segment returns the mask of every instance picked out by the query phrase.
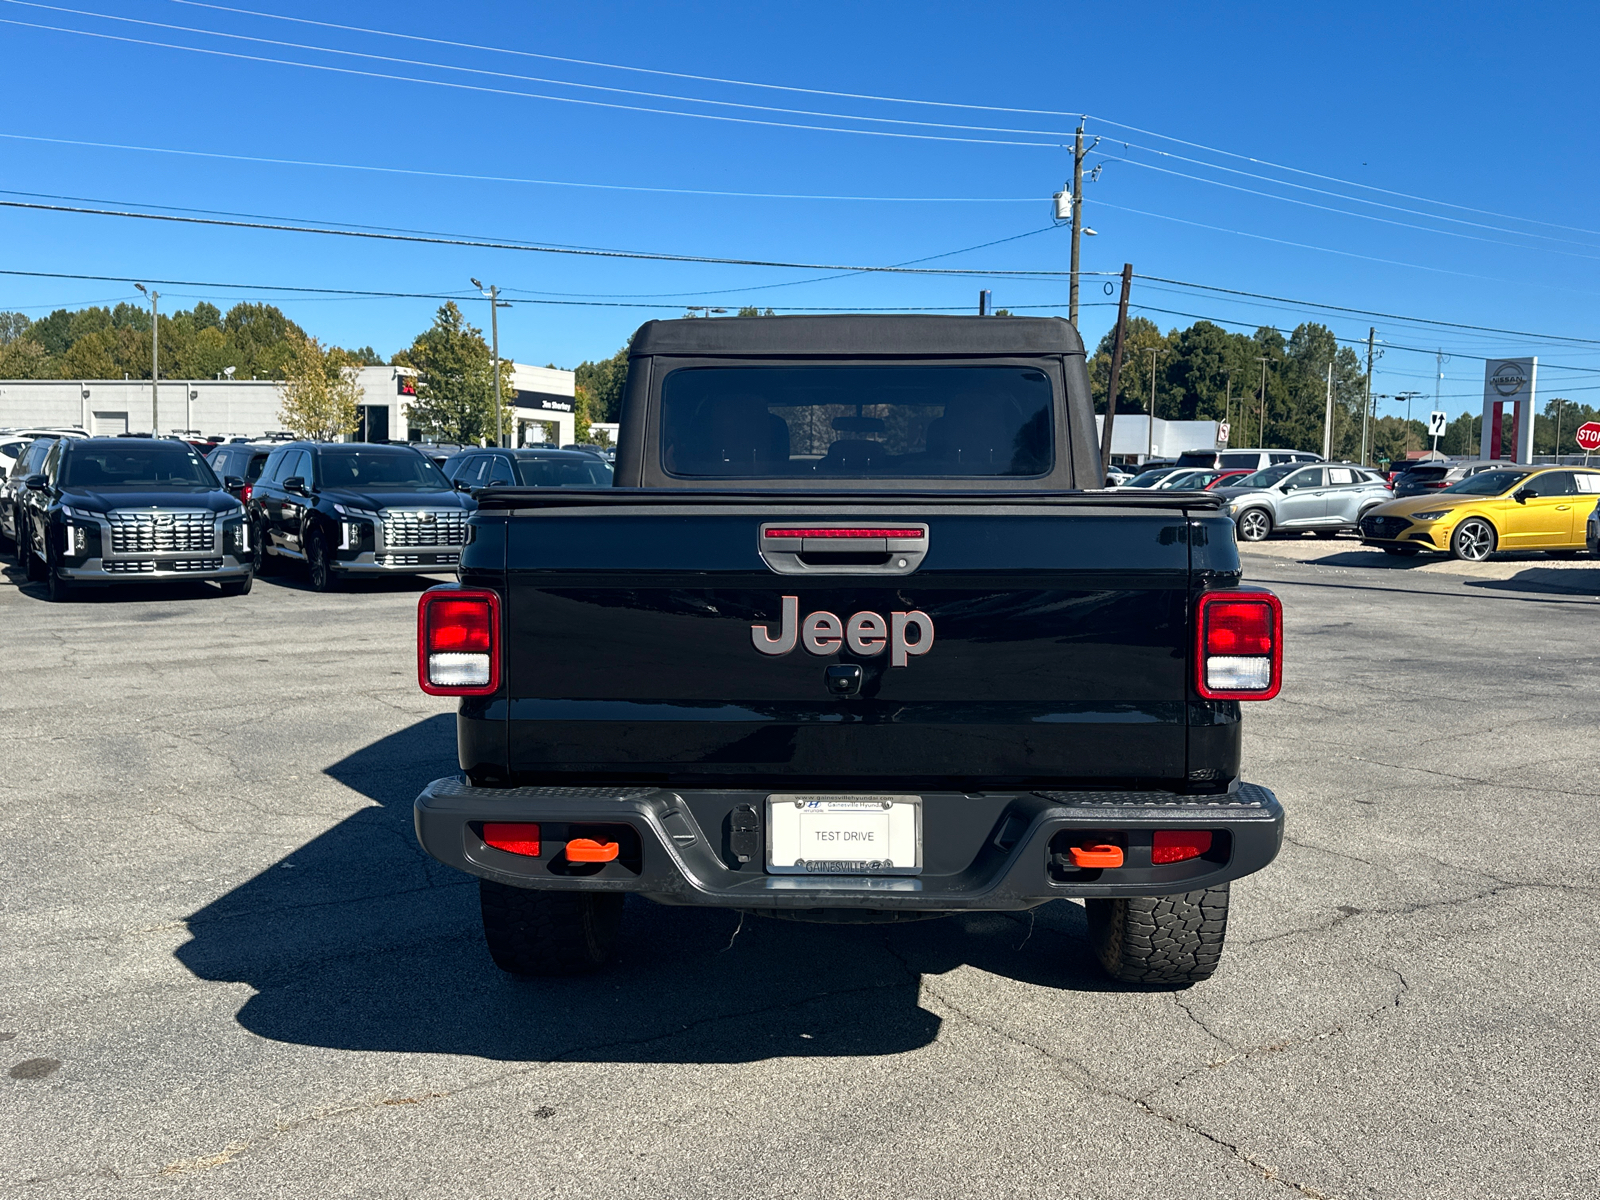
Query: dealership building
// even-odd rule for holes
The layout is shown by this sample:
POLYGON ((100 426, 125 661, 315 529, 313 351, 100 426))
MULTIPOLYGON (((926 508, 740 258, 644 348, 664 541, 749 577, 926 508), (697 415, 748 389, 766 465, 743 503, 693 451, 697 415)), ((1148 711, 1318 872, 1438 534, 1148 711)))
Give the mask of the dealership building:
MULTIPOLYGON (((154 393, 149 380, 0 380, 0 428, 80 428, 94 436, 153 431, 198 437, 218 436, 256 438, 282 430, 278 384, 269 380, 220 378, 201 380, 162 380, 154 393)), ((575 440, 575 380, 571 371, 516 365, 513 369, 513 428, 510 432, 514 444, 569 444, 575 440)), ((421 441, 425 433, 410 422, 410 405, 416 393, 416 371, 406 367, 374 366, 359 369, 358 429, 350 440, 381 441, 421 441)))

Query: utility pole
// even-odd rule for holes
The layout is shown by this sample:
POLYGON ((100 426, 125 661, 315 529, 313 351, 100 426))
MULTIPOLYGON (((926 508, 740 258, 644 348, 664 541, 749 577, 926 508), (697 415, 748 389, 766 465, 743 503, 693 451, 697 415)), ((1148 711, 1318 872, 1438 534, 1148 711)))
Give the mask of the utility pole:
POLYGON ((1160 353, 1166 352, 1164 348, 1145 348, 1145 352, 1151 353, 1151 384, 1150 403, 1147 419, 1147 459, 1153 456, 1153 428, 1155 417, 1155 367, 1157 358, 1160 353))
POLYGON ((498 290, 496 285, 490 285, 487 291, 476 278, 470 280, 491 301, 491 316, 492 364, 497 437, 496 446, 505 448, 505 438, 503 408, 501 392, 501 374, 499 368, 497 324, 497 309, 501 306, 498 300, 498 290))
POLYGON ((1375 334, 1375 327, 1369 327, 1369 337, 1367 351, 1367 362, 1365 392, 1362 419, 1361 465, 1368 466, 1369 436, 1369 418, 1372 407, 1372 380, 1374 360, 1375 334))
POLYGON ((1257 356, 1262 365, 1261 372, 1259 403, 1258 432, 1258 447, 1265 447, 1264 429, 1265 413, 1265 385, 1268 356, 1257 356))
POLYGON ((1231 377, 1234 371, 1230 370, 1226 373, 1227 378, 1225 396, 1225 408, 1224 425, 1229 426, 1229 438, 1231 442, 1231 377))
POLYGON ((1069 301, 1069 320, 1076 328, 1078 320, 1079 298, 1080 242, 1082 224, 1083 142, 1084 125, 1081 116, 1074 137, 1073 205, 1071 220, 1069 301))
POLYGON ((159 371, 158 342, 159 326, 158 310, 159 292, 149 291, 141 284, 135 283, 136 289, 150 298, 152 309, 152 415, 151 432, 152 438, 158 434, 158 403, 159 371))
POLYGON ((1331 445, 1334 410, 1333 405, 1333 371, 1334 363, 1330 361, 1327 371, 1325 421, 1323 445, 1323 461, 1329 461, 1331 457, 1331 445))
POLYGON ((1113 429, 1124 349, 1132 274, 1132 265, 1125 263, 1122 272, 1118 319, 1114 339, 1105 417, 1102 433, 1102 479, 1110 464, 1113 429))

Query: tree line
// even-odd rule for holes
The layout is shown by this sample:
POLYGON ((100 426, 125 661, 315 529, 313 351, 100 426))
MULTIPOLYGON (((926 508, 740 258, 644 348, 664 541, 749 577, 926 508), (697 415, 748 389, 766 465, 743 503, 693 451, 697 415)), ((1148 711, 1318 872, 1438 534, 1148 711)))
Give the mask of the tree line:
MULTIPOLYGON (((1128 322, 1117 404, 1119 414, 1152 411, 1158 419, 1228 421, 1231 443, 1321 451, 1328 370, 1332 363, 1334 406, 1332 453, 1337 459, 1360 457, 1366 376, 1356 352, 1320 323, 1304 322, 1287 335, 1269 326, 1238 334, 1205 320, 1163 333, 1151 319, 1135 316, 1128 322)), ((353 387, 340 385, 354 368, 385 363, 372 348, 325 347, 272 304, 240 303, 223 313, 213 304, 202 302, 160 317, 160 367, 163 378, 213 378, 232 366, 237 377, 291 381, 311 413, 308 427, 354 429, 353 387)), ((151 314, 141 306, 123 303, 111 308, 60 309, 34 322, 21 313, 0 313, 0 379, 149 379, 151 314)), ((454 301, 439 307, 431 325, 388 361, 419 372, 411 422, 438 441, 468 444, 495 435, 492 354, 481 330, 468 322, 454 301)), ((608 358, 580 363, 575 370, 578 440, 588 442, 590 423, 619 421, 629 352, 625 345, 608 358)), ((1368 422, 1369 456, 1385 462, 1428 447, 1424 396, 1417 404, 1422 420, 1385 415, 1368 422)), ((1572 431, 1599 416, 1594 408, 1555 397, 1535 420, 1535 453, 1546 454, 1558 452, 1577 453, 1572 431)), ((1466 414, 1452 421, 1437 447, 1446 454, 1475 455, 1482 417, 1466 414)), ((1097 411, 1104 412, 1114 334, 1107 333, 1087 364, 1097 411)), ((510 360, 502 360, 502 398, 512 400, 510 360)), ((737 316, 771 316, 774 310, 745 307, 737 316)), ((1503 437, 1512 437, 1508 414, 1503 437)), ((509 402, 501 418, 509 426, 509 402)))
MULTIPOLYGON (((328 437, 353 431, 357 425, 355 372, 367 365, 407 366, 417 370, 417 394, 410 406, 410 422, 437 441, 470 444, 496 434, 492 352, 481 330, 467 322, 454 301, 440 307, 431 326, 387 362, 370 346, 352 349, 324 345, 271 304, 237 303, 225 313, 203 300, 189 309, 160 315, 157 347, 161 377, 173 379, 217 379, 232 367, 235 378, 278 381, 285 428, 302 436, 328 437)), ((59 309, 36 321, 19 312, 0 313, 0 379, 150 379, 152 319, 145 307, 121 303, 112 308, 93 306, 75 311, 59 309)), ((501 360, 502 420, 509 431, 512 361, 501 360)))

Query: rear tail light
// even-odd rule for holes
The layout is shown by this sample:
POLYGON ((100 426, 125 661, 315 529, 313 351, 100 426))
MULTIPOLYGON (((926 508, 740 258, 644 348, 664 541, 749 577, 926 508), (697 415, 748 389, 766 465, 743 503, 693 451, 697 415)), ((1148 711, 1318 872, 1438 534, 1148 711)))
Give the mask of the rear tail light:
POLYGON ((418 612, 418 662, 419 684, 424 692, 434 695, 488 695, 498 691, 500 668, 500 601, 496 592, 446 586, 427 590, 420 598, 418 612))
POLYGON ((1266 700, 1278 695, 1281 685, 1282 649, 1282 610, 1278 597, 1267 591, 1222 590, 1202 594, 1197 610, 1196 691, 1206 699, 1266 700))
POLYGON ((1213 834, 1209 831, 1155 831, 1153 835, 1152 860, 1154 864, 1169 864, 1199 857, 1210 850, 1213 842, 1213 834))
POLYGON ((246 483, 242 489, 239 498, 242 504, 248 505, 251 499, 253 492, 253 485, 246 483))

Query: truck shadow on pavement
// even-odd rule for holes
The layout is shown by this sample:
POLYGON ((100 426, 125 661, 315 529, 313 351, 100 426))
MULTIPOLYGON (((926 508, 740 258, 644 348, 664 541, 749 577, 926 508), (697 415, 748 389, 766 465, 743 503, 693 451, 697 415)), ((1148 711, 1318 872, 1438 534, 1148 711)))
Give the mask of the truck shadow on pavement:
POLYGON ((177 951, 177 958, 200 979, 246 983, 256 991, 236 1016, 246 1030, 277 1041, 346 1050, 474 1055, 493 1060, 665 1063, 733 1063, 794 1056, 884 1055, 914 1050, 934 1042, 942 1020, 920 1004, 922 978, 967 966, 1046 987, 1078 991, 1113 990, 1086 952, 1082 908, 1061 900, 1030 914, 982 914, 893 925, 839 926, 779 921, 718 910, 671 908, 630 897, 619 961, 607 972, 575 980, 515 980, 494 968, 481 941, 476 882, 431 860, 416 845, 411 804, 425 782, 454 769, 454 715, 443 713, 380 740, 327 768, 326 774, 375 801, 188 918, 191 940, 177 951))

